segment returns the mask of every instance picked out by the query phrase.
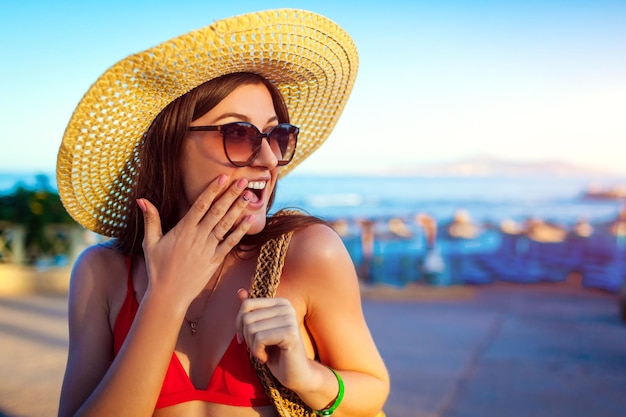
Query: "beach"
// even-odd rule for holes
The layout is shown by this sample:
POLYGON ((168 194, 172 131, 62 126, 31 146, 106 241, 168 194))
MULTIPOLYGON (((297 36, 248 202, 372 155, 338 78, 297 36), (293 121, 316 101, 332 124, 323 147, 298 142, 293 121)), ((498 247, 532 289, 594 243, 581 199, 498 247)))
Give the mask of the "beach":
POLYGON ((390 417, 528 417, 584 417, 623 416, 626 404, 626 329, 619 319, 616 297, 603 292, 585 289, 575 282, 528 284, 499 283, 467 288, 464 297, 457 289, 451 298, 447 298, 447 288, 432 292, 430 301, 423 296, 417 300, 383 297, 366 298, 364 302, 366 315, 391 374, 393 388, 385 410, 390 417))
MULTIPOLYGON (((392 388, 385 410, 388 417, 488 417, 492 416, 581 417, 623 416, 626 407, 626 329, 619 316, 618 295, 600 290, 583 288, 579 281, 573 278, 562 282, 528 284, 497 282, 491 284, 438 287, 415 284, 400 288, 383 285, 363 286, 363 309, 371 330, 391 374, 392 388)), ((45 285, 24 287, 11 293, 6 288, 0 296, 0 413, 4 417, 34 417, 55 415, 67 352, 67 299, 60 283, 64 278, 60 271, 32 271, 31 281, 45 280, 45 285)))

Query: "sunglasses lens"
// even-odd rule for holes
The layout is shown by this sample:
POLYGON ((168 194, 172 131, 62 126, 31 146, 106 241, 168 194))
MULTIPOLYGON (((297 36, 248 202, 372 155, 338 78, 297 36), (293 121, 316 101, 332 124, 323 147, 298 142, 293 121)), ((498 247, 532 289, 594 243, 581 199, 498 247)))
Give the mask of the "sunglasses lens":
MULTIPOLYGON (((230 161, 237 166, 247 166, 257 157, 262 143, 263 137, 255 126, 242 122, 236 122, 228 124, 222 126, 222 133, 225 139, 225 150, 230 161)), ((299 129, 293 125, 287 124, 280 124, 272 128, 268 135, 268 142, 272 150, 278 161, 278 165, 285 165, 290 162, 295 153, 296 146, 299 129)))
POLYGON ((246 166, 255 158, 261 143, 261 138, 259 138, 257 129, 250 125, 242 123, 231 123, 223 126, 222 130, 225 140, 225 149, 228 157, 233 164, 239 166, 246 166))
POLYGON ((297 138, 299 132, 298 128, 289 124, 280 124, 273 128, 269 135, 269 144, 278 160, 278 165, 285 165, 291 161, 295 153, 297 138))

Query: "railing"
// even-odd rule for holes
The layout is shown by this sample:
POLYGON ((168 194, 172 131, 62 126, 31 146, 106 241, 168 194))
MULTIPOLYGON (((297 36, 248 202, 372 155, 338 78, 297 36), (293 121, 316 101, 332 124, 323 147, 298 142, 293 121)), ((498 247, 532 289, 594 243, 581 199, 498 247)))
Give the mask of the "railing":
POLYGON ((20 225, 12 224, 5 222, 0 222, 0 263, 9 263, 20 264, 24 263, 25 253, 25 228, 20 225))
POLYGON ((45 227, 42 239, 37 246, 32 244, 27 248, 26 243, 26 229, 22 225, 5 222, 0 222, 0 264, 11 264, 20 265, 31 263, 41 266, 65 266, 73 261, 82 249, 97 239, 91 236, 83 229, 76 225, 50 224, 45 227))

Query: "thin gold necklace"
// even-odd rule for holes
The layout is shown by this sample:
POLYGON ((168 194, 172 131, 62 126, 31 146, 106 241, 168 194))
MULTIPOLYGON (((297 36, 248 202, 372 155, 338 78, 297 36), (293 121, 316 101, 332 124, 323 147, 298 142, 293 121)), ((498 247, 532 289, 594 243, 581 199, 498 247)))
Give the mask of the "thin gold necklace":
POLYGON ((203 304, 202 309, 200 313, 196 318, 192 320, 188 319, 186 315, 184 316, 185 321, 190 327, 191 331, 191 335, 194 336, 197 334, 199 322, 203 315, 206 310, 206 305, 207 307, 209 301, 212 297, 222 277, 222 273, 226 262, 226 257, 222 263, 218 272, 215 284, 210 291, 210 293, 207 298, 203 304))

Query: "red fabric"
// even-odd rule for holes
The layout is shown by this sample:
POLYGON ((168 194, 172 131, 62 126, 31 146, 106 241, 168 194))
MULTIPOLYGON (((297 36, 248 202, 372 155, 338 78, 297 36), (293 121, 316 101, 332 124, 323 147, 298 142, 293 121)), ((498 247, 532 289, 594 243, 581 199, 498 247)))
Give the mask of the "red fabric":
MULTIPOLYGON (((235 406, 251 407, 271 405, 271 401, 260 382, 255 370, 250 361, 245 343, 239 344, 234 336, 211 377, 206 389, 196 389, 192 383, 175 353, 173 353, 156 406, 158 409, 189 401, 196 400, 235 406)), ((114 353, 117 355, 129 331, 139 306, 135 296, 132 284, 130 262, 127 260, 128 272, 128 284, 126 297, 115 322, 113 331, 114 341, 114 353)))

